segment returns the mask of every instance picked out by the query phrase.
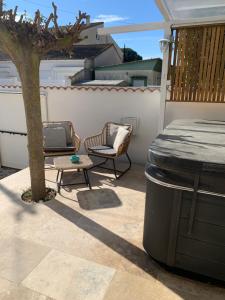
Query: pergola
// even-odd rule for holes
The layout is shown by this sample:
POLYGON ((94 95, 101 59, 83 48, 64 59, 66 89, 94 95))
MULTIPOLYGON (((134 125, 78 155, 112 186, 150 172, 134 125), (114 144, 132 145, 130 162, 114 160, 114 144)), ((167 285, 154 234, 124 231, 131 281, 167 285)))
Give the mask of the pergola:
MULTIPOLYGON (((224 88, 225 82, 225 74, 224 70, 225 60, 225 25, 225 0, 155 0, 157 5, 165 19, 163 22, 156 22, 105 28, 99 30, 99 34, 116 34, 143 31, 160 30, 164 30, 164 38, 161 42, 161 46, 163 53, 163 62, 161 88, 159 130, 163 129, 168 87, 170 87, 172 95, 181 101, 210 102, 225 102, 225 92, 224 88), (194 72, 200 76, 190 81, 190 77, 194 72), (174 39, 174 30, 175 32, 175 40, 174 39), (191 38, 192 42, 188 43, 191 38), (174 48, 171 44, 175 44, 174 48)), ((170 100, 175 101, 174 98, 170 100)))

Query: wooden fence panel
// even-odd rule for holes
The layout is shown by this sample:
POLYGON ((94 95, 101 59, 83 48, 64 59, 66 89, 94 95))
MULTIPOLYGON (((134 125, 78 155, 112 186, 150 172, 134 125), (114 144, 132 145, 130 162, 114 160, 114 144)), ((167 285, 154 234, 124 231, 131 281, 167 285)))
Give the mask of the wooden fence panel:
POLYGON ((173 48, 171 47, 170 63, 171 65, 168 77, 171 81, 170 97, 170 101, 210 102, 225 103, 225 24, 219 25, 178 28, 173 31, 175 35, 175 42, 173 48))

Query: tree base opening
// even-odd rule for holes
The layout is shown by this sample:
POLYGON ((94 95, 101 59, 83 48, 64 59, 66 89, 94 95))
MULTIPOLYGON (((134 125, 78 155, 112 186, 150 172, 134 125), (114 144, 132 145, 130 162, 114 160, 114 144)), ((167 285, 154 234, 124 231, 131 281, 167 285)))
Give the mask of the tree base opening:
MULTIPOLYGON (((44 198, 45 199, 40 199, 39 203, 40 202, 47 202, 51 200, 55 199, 55 198, 57 194, 57 193, 54 189, 50 188, 46 188, 46 194, 44 198)), ((36 203, 36 202, 32 200, 32 193, 31 189, 29 189, 23 193, 21 197, 22 200, 27 203, 36 203)))

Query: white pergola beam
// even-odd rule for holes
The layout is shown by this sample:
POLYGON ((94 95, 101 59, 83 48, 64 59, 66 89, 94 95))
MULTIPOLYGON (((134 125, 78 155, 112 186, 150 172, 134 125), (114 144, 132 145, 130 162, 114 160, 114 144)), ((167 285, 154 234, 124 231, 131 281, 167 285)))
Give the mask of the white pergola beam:
POLYGON ((160 0, 155 0, 156 4, 164 17, 166 21, 169 21, 173 19, 172 15, 171 15, 169 10, 164 1, 160 0))
POLYGON ((193 10, 203 9, 214 8, 224 8, 225 6, 224 2, 223 4, 219 4, 215 5, 216 4, 208 5, 205 4, 201 5, 197 5, 193 7, 194 6, 187 6, 189 5, 182 7, 180 7, 176 8, 176 11, 180 11, 193 10))
POLYGON ((221 23, 225 23, 225 16, 221 16, 219 17, 209 17, 198 19, 200 20, 194 19, 189 19, 179 20, 167 22, 160 22, 146 23, 131 25, 118 26, 103 28, 98 29, 98 34, 102 35, 111 34, 119 34, 137 32, 147 31, 158 30, 168 30, 172 27, 176 27, 204 25, 214 24, 221 23))
POLYGON ((106 28, 102 28, 98 29, 98 34, 102 35, 109 34, 118 34, 134 32, 148 31, 157 30, 165 30, 169 28, 170 26, 170 24, 165 22, 154 22, 150 23, 146 23, 130 25, 118 26, 110 27, 106 28))

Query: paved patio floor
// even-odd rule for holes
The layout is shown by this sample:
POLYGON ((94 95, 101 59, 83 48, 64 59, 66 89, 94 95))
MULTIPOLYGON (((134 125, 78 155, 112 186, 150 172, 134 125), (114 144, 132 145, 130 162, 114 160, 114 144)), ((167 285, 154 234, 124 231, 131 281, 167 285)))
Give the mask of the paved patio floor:
MULTIPOLYGON (((69 299, 74 300, 111 300, 200 299, 209 300, 225 299, 225 289, 221 286, 200 282, 168 272, 161 266, 146 255, 142 247, 143 221, 145 193, 145 180, 142 166, 135 166, 128 174, 116 182, 113 177, 107 174, 91 173, 91 179, 94 190, 90 191, 85 187, 69 188, 64 188, 54 201, 43 204, 29 205, 23 203, 20 199, 20 194, 29 187, 29 173, 27 169, 15 174, 0 181, 0 299, 25 300, 69 299)), ((56 170, 46 170, 47 185, 55 187, 56 170)), ((72 173, 66 174, 65 181, 72 178, 72 173)))

